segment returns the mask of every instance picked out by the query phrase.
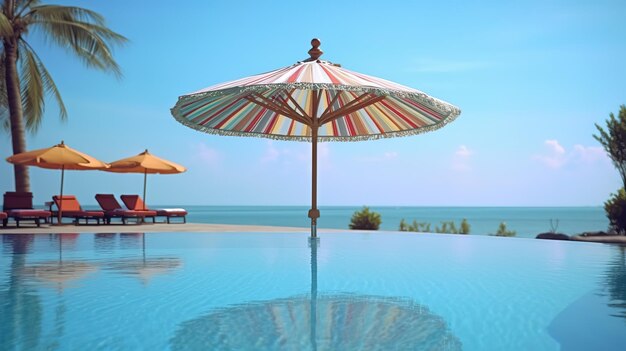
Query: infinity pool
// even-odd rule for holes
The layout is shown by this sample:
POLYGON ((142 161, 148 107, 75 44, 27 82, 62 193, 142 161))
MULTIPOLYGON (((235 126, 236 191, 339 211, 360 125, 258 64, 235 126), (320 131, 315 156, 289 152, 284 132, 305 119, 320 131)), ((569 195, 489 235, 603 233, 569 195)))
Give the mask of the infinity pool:
POLYGON ((392 233, 322 233, 318 241, 311 241, 306 234, 284 233, 126 233, 108 234, 1 235, 0 276, 0 350, 70 350, 436 350, 622 350, 626 342, 626 251, 621 247, 600 244, 475 236, 392 233))

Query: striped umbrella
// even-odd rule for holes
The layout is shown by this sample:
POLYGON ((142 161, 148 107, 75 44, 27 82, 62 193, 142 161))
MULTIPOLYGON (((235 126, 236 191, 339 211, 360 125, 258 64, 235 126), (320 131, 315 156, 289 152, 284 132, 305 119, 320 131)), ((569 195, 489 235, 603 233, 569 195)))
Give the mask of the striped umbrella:
POLYGON ((290 66, 269 72, 213 86, 180 97, 171 111, 175 119, 188 127, 211 134, 266 137, 273 139, 307 141, 312 143, 312 207, 309 213, 312 237, 316 237, 316 220, 319 216, 316 197, 317 169, 317 141, 354 141, 413 135, 438 129, 455 119, 461 113, 458 108, 415 89, 382 79, 351 71, 331 62, 319 59, 323 52, 319 49, 320 41, 314 38, 311 42, 313 47, 309 51, 310 58, 290 66))

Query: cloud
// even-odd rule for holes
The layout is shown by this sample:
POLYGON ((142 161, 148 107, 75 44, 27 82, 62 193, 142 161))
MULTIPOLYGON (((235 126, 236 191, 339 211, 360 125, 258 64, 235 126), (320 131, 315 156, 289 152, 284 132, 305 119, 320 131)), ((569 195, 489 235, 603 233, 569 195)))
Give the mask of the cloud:
POLYGON ((266 145, 268 145, 267 146, 264 153, 261 157, 260 162, 263 163, 270 163, 275 161, 279 159, 281 152, 278 148, 277 149, 272 141, 268 141, 266 145))
POLYGON ((219 162, 221 158, 221 154, 215 149, 209 147, 204 143, 200 143, 195 147, 196 154, 199 159, 211 165, 214 165, 219 162))
MULTIPOLYGON (((290 146, 281 147, 273 141, 269 140, 266 145, 266 149, 260 159, 261 164, 274 164, 279 163, 285 165, 289 165, 294 163, 310 165, 312 150, 312 145, 309 143, 297 143, 293 142, 284 144, 290 146)), ((318 163, 318 167, 323 168, 331 167, 330 158, 331 153, 328 143, 318 143, 317 157, 318 163)))
POLYGON ((592 163, 601 160, 608 161, 609 159, 607 154, 605 150, 601 147, 586 147, 582 145, 576 144, 578 145, 574 145, 573 158, 579 162, 586 163, 592 163))
POLYGON ((532 157, 549 168, 556 169, 561 168, 567 161, 565 149, 561 146, 557 140, 546 140, 544 143, 545 148, 547 149, 546 153, 540 155, 536 155, 532 157))
POLYGON ((453 170, 462 172, 469 171, 471 168, 470 164, 470 160, 473 154, 473 152, 465 145, 460 145, 454 154, 452 162, 452 168, 453 170))
POLYGON ((386 159, 394 159, 398 157, 398 153, 394 151, 390 152, 385 152, 383 156, 386 159))
POLYGON ((546 151, 542 154, 533 155, 533 159, 552 169, 559 169, 570 164, 587 166, 599 162, 605 162, 609 161, 608 157, 602 147, 598 147, 586 146, 578 144, 574 145, 573 150, 568 151, 556 140, 545 140, 544 144, 546 151))
POLYGON ((467 158, 472 155, 473 152, 468 149, 467 146, 461 144, 455 153, 456 156, 462 158, 467 158))

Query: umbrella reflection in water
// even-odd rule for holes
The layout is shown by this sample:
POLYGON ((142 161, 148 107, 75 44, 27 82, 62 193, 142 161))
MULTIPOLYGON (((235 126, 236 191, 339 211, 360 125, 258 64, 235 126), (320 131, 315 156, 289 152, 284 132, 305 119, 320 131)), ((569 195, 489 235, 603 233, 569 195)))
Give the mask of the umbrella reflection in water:
POLYGON ((121 244, 129 245, 129 247, 135 243, 134 240, 141 237, 142 258, 120 258, 107 261, 106 268, 117 272, 126 275, 134 276, 138 277, 143 284, 147 285, 152 278, 157 275, 165 275, 171 273, 182 265, 181 259, 174 257, 163 256, 159 257, 146 257, 145 233, 122 233, 120 236, 121 244))
POLYGON ((311 294, 264 301, 258 301, 216 309, 205 315, 182 323, 169 343, 173 350, 194 350, 198 349, 223 350, 227 349, 246 350, 394 350, 398 349, 425 350, 461 350, 461 341, 452 334, 443 318, 432 313, 425 307, 407 298, 388 297, 354 294, 317 294, 317 250, 319 241, 312 237, 310 242, 311 256, 311 294))
MULTIPOLYGON (((58 240, 58 260, 52 260, 42 261, 24 266, 21 271, 21 275, 27 280, 42 282, 43 287, 56 288, 57 292, 57 305, 55 309, 53 332, 56 338, 60 338, 65 333, 66 323, 66 313, 67 309, 65 299, 65 290, 76 287, 76 281, 83 279, 97 271, 98 267, 90 261, 74 259, 68 260, 63 258, 63 249, 68 247, 73 248, 78 240, 79 234, 73 233, 55 234, 51 235, 52 240, 58 240)), ((41 347, 47 349, 54 348, 52 343, 41 347)), ((31 337, 38 342, 39 336, 32 335, 31 337)))
POLYGON ((63 291, 71 281, 79 280, 94 272, 99 268, 93 264, 84 260, 63 260, 63 247, 68 244, 72 245, 79 235, 74 233, 52 235, 58 239, 59 252, 59 256, 58 260, 38 262, 24 267, 22 272, 27 276, 42 282, 56 286, 59 291, 63 291))

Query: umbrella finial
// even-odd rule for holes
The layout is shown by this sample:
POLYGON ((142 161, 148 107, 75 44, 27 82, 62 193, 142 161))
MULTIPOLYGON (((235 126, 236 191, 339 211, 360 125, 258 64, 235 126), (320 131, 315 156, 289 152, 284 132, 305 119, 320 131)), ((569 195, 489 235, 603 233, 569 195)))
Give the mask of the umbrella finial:
POLYGON ((317 60, 323 53, 324 52, 318 48, 321 44, 320 40, 317 38, 315 38, 311 40, 311 42, 312 48, 307 52, 310 56, 310 60, 317 60))

